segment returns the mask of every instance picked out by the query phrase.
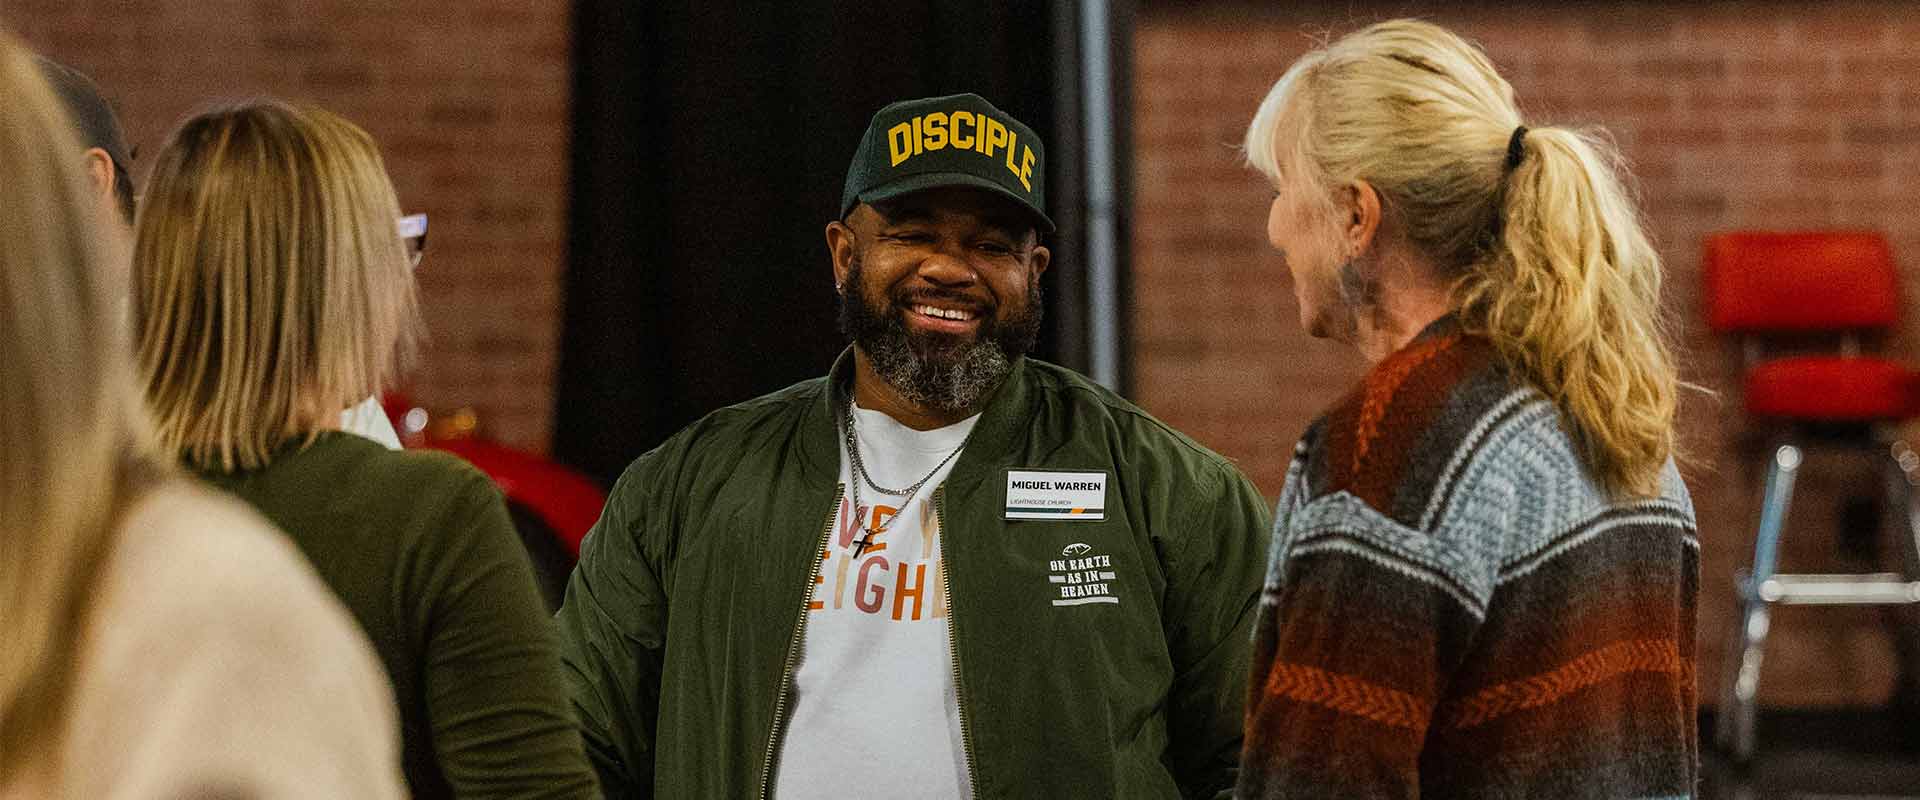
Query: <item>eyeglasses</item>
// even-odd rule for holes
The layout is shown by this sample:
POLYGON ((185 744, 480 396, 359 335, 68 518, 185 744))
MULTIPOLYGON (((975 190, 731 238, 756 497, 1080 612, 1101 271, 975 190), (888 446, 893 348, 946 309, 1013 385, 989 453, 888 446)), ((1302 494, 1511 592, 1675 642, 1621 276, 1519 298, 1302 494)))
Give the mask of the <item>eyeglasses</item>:
POLYGON ((427 242, 428 218, 425 213, 418 213, 401 217, 398 221, 399 234, 403 240, 411 267, 417 269, 425 251, 427 242))

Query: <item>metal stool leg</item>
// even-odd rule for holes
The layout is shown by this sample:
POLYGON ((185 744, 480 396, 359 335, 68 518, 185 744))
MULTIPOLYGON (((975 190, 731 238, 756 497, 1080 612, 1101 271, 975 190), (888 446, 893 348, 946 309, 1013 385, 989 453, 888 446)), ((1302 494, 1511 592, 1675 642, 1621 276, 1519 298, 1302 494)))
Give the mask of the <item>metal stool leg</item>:
MULTIPOLYGON (((1915 484, 1920 484, 1920 456, 1898 438, 1897 433, 1890 432, 1887 441, 1886 457, 1889 514, 1885 515, 1888 524, 1882 533, 1891 534, 1892 548, 1899 557, 1899 566, 1906 581, 1920 581, 1920 510, 1913 505, 1920 496, 1915 484)), ((1899 673, 1891 702, 1910 713, 1920 706, 1920 607, 1907 604, 1888 607, 1882 610, 1899 673)))
POLYGON ((1908 580, 1920 580, 1920 506, 1915 506, 1920 497, 1920 456, 1903 441, 1896 438, 1889 444, 1888 455, 1894 468, 1890 483, 1892 491, 1890 499, 1896 522, 1895 534, 1908 580))
POLYGON ((1770 624, 1769 606, 1763 601, 1754 599, 1742 602, 1742 612, 1735 637, 1737 641, 1736 649, 1728 654, 1730 676, 1723 691, 1722 718, 1716 732, 1719 745, 1738 762, 1751 760, 1756 746, 1757 693, 1764 652, 1763 648, 1770 624))
POLYGON ((1738 761, 1748 761, 1754 752, 1758 686, 1764 646, 1769 626, 1769 601, 1761 596, 1759 587, 1773 576, 1777 563, 1780 538, 1791 503, 1795 478, 1803 457, 1800 448, 1786 443, 1775 449, 1767 474, 1755 544, 1753 567, 1739 582, 1739 621, 1726 655, 1726 676, 1722 689, 1721 717, 1715 734, 1719 745, 1738 761))

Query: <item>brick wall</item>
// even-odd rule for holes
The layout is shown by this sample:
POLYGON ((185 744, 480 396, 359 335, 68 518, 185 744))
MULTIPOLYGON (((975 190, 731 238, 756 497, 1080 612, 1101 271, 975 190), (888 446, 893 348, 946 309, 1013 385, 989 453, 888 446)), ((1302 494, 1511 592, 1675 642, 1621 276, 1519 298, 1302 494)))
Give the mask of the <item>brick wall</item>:
MULTIPOLYGON (((131 140, 151 152, 180 117, 211 98, 269 94, 321 103, 365 125, 383 144, 404 207, 433 216, 432 248, 419 273, 431 340, 410 383, 428 405, 474 404, 493 435, 526 448, 547 446, 564 251, 569 44, 567 3, 472 0, 454 7, 416 3, 319 4, 252 0, 195 3, 5 0, 4 22, 42 51, 92 74, 119 107, 131 140)), ((1732 601, 1728 575, 1746 558, 1753 498, 1728 351, 1701 331, 1696 314, 1699 240, 1709 231, 1740 227, 1871 226, 1888 232, 1910 270, 1920 269, 1920 220, 1905 189, 1920 179, 1920 60, 1905 51, 1920 35, 1920 18, 1901 4, 1849 2, 1818 6, 1741 4, 1468 5, 1433 17, 1481 41, 1515 86, 1530 122, 1607 125, 1630 158, 1669 269, 1671 303, 1682 319, 1691 377, 1723 394, 1689 397, 1682 424, 1701 465, 1688 470, 1704 530, 1701 685, 1711 698, 1732 601)), ((1144 4, 1136 29, 1135 366, 1138 399, 1171 422, 1239 461, 1270 495, 1277 492, 1286 454, 1304 424, 1363 368, 1350 352, 1300 333, 1291 294, 1262 236, 1267 190, 1238 165, 1234 145, 1269 83, 1320 35, 1406 11, 1406 4, 1352 2, 1328 13, 1322 4, 1144 4)), ((1872 701, 1884 693, 1891 671, 1874 613, 1790 611, 1779 616, 1763 694, 1772 702, 1810 704, 1872 701)), ((1786 558, 1810 569, 1830 568, 1834 490, 1864 477, 1834 459, 1820 459, 1794 518, 1802 534, 1786 558)))
MULTIPOLYGON (((4 24, 47 55, 89 73, 117 106, 131 142, 146 153, 158 152, 173 124, 212 99, 269 95, 312 102, 349 117, 379 139, 404 210, 430 214, 430 249, 418 272, 430 340, 408 381, 417 399, 431 407, 474 405, 487 432, 509 443, 544 451, 548 443, 564 261, 571 4, 554 0, 469 0, 456 4, 407 2, 321 3, 262 0, 195 1, 4 0, 4 24)), ((136 156, 136 185, 145 173, 136 156)))
MULTIPOLYGON (((1468 4, 1431 16, 1482 44, 1514 86, 1529 124, 1603 124, 1612 131, 1632 164, 1668 271, 1669 300, 1681 324, 1688 377, 1722 393, 1687 397, 1682 429, 1700 463, 1687 469, 1703 532, 1700 684, 1708 700, 1719 685, 1719 652, 1732 617, 1731 572, 1748 559, 1756 489, 1737 441, 1743 429, 1733 354, 1703 331, 1696 308, 1702 236, 1721 229, 1867 226, 1888 233, 1912 280, 1920 276, 1920 225, 1911 189, 1920 179, 1920 61, 1910 45, 1920 39, 1920 15, 1899 3, 1757 4, 1596 4, 1468 4)), ((1406 12, 1408 3, 1355 3, 1205 4, 1143 10, 1136 29, 1134 273, 1137 397, 1145 406, 1241 463, 1268 494, 1277 493, 1290 447, 1309 420, 1349 385, 1363 365, 1345 349, 1302 334, 1290 286, 1263 238, 1269 190, 1239 165, 1235 148, 1258 102, 1287 65, 1321 36, 1406 12)), ((1891 655, 1872 612, 1790 610, 1778 615, 1762 691, 1767 702, 1808 705, 1878 701, 1889 688, 1891 655)), ((1843 459, 1815 458, 1793 519, 1799 534, 1784 563, 1808 571, 1835 568, 1833 513, 1840 487, 1872 484, 1843 459)))

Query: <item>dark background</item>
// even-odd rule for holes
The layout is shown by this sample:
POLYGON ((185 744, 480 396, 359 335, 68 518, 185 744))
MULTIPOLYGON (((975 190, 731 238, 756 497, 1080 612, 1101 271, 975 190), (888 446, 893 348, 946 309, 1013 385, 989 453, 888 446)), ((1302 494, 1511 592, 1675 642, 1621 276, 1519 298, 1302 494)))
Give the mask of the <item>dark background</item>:
POLYGON ((609 483, 630 460, 705 413, 822 373, 842 349, 823 228, 835 216, 847 165, 870 116, 889 101, 974 91, 1034 128, 1046 142, 1049 206, 1061 230, 1048 243, 1057 252, 1045 282, 1047 323, 1037 355, 1073 366, 1085 366, 1084 303, 1079 248, 1079 120, 1076 3, 989 4, 845 2, 757 7, 675 0, 638 4, 584 0, 577 5, 572 203, 553 453, 609 483))

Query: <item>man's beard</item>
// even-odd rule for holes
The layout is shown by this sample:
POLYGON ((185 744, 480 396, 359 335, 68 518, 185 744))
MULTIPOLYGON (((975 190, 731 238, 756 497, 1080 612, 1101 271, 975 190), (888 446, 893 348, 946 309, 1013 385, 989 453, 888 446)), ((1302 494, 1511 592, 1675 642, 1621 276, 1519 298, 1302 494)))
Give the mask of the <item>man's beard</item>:
MULTIPOLYGON (((864 352, 876 373, 909 401, 953 413, 972 409, 1010 374, 1014 360, 1030 352, 1037 340, 1041 319, 1041 294, 1036 280, 1028 286, 1026 309, 998 320, 987 314, 999 309, 982 309, 979 326, 971 339, 935 333, 907 331, 903 310, 891 297, 876 307, 865 295, 861 258, 856 253, 850 262, 840 306, 840 329, 864 352)), ((937 291, 913 295, 913 301, 938 301, 944 294, 937 291)), ((958 294, 945 294, 957 300, 958 294)))

